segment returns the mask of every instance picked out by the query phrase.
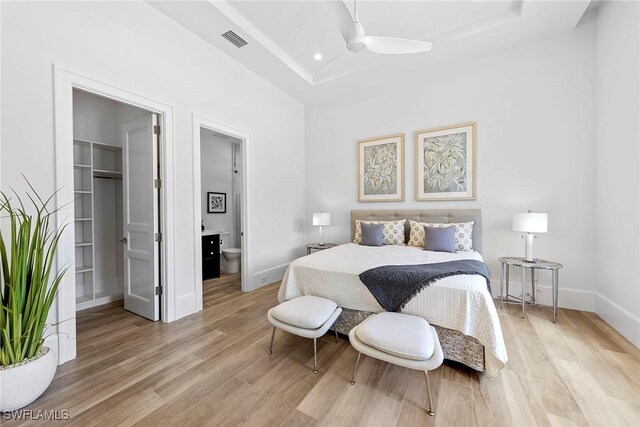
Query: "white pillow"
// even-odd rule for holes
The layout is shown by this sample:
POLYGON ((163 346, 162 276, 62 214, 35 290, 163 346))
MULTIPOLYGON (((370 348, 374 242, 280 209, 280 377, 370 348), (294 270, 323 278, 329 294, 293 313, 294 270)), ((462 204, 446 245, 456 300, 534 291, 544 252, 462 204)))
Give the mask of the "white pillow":
POLYGON ((410 220, 410 235, 408 245, 416 247, 425 247, 425 237, 424 226, 435 227, 446 227, 455 226, 455 236, 454 240, 456 251, 469 251, 473 250, 472 233, 473 231, 474 221, 458 223, 430 223, 418 222, 410 220))
POLYGON ((405 245, 405 226, 406 220, 388 221, 366 221, 356 220, 356 229, 353 243, 360 244, 362 239, 362 230, 361 223, 376 224, 384 224, 383 235, 383 245, 405 245))

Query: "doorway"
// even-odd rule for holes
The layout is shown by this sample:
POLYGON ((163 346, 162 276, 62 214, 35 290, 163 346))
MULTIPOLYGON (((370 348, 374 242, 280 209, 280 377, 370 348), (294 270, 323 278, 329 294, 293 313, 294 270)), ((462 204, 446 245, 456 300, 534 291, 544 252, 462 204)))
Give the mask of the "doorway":
MULTIPOLYGON (((194 241, 196 281, 200 286, 198 297, 202 298, 203 282, 207 282, 204 287, 222 283, 233 286, 239 286, 241 290, 246 292, 253 289, 251 267, 251 231, 250 138, 249 134, 194 114, 193 119, 194 151, 194 181, 195 223, 198 225, 194 241)), ((201 309, 203 299, 199 300, 201 309)))
POLYGON ((242 233, 242 205, 243 181, 242 140, 220 132, 201 127, 200 132, 201 213, 202 269, 203 291, 223 285, 229 285, 241 289, 242 233))
POLYGON ((176 303, 176 282, 175 278, 176 250, 175 191, 173 107, 143 95, 105 83, 54 64, 52 69, 54 85, 55 180, 57 212, 55 218, 57 227, 70 226, 60 239, 56 259, 57 266, 69 266, 72 270, 63 277, 56 300, 56 308, 53 320, 54 326, 46 340, 47 346, 57 350, 58 364, 62 364, 75 358, 77 353, 76 332, 76 310, 77 306, 75 280, 75 236, 72 230, 75 220, 74 203, 70 203, 74 198, 74 153, 72 141, 74 137, 73 120, 73 94, 76 89, 151 112, 159 118, 160 131, 159 140, 160 149, 159 156, 161 186, 160 191, 160 224, 161 236, 159 257, 160 261, 162 292, 160 298, 159 317, 162 322, 172 322, 178 317, 198 311, 197 288, 194 281, 192 297, 181 297, 179 308, 176 303))
POLYGON ((153 321, 160 320, 161 249, 160 168, 158 154, 160 146, 159 133, 159 116, 153 112, 75 88, 73 92, 73 143, 75 286, 77 311, 119 301, 125 309, 153 321))

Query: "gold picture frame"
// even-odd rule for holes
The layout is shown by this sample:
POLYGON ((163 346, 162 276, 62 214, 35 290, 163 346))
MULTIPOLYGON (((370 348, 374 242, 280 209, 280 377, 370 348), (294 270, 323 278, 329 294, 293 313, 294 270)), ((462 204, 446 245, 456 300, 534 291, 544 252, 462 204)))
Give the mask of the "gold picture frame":
POLYGON ((466 122, 452 125, 417 131, 415 133, 416 153, 415 151, 416 201, 424 201, 475 200, 477 183, 476 174, 476 148, 477 126, 476 122, 466 122))
POLYGON ((404 202, 404 160, 405 154, 404 150, 405 138, 404 132, 390 135, 362 140, 358 141, 358 202, 404 202))

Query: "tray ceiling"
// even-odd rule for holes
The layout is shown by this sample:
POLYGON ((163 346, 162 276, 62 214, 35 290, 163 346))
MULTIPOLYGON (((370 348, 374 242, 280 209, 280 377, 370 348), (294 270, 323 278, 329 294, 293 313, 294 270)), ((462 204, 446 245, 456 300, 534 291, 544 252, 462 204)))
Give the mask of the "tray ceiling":
MULTIPOLYGON (((544 1, 524 0, 500 1, 358 1, 358 14, 367 34, 433 41, 432 52, 409 55, 376 55, 365 51, 339 60, 332 64, 330 73, 323 72, 321 79, 317 73, 332 59, 347 52, 345 43, 337 29, 335 20, 327 1, 208 1, 198 0, 186 2, 174 1, 150 1, 149 4, 237 61, 302 101, 311 102, 371 86, 392 75, 400 79, 411 79, 428 68, 461 57, 481 54, 554 33, 575 28, 591 1, 544 1), (233 31, 249 43, 239 49, 220 36, 228 30, 233 31), (322 54, 322 60, 313 59, 316 53, 322 54)), ((353 2, 347 0, 346 5, 353 11, 353 2)))

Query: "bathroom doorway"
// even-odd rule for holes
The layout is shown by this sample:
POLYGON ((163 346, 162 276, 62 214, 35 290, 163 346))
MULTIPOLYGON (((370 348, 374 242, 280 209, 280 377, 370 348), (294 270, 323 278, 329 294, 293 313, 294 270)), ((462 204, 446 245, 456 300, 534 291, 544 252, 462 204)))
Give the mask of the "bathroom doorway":
POLYGON ((202 285, 203 301, 222 290, 239 290, 248 291, 253 288, 249 282, 248 257, 248 203, 248 135, 201 118, 194 116, 194 179, 198 192, 196 196, 198 207, 196 220, 198 227, 196 238, 196 278, 202 285))

